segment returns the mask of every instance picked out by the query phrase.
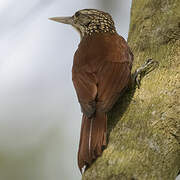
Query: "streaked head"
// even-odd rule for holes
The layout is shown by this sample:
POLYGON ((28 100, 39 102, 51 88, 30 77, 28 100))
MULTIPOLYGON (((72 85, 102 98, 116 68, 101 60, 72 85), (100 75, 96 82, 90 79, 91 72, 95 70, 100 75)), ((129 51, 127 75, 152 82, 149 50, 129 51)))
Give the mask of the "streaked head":
POLYGON ((79 32, 82 38, 85 35, 91 35, 94 33, 103 33, 107 32, 114 33, 116 32, 112 18, 109 14, 99 10, 93 9, 82 9, 84 10, 77 11, 73 16, 67 17, 58 17, 48 18, 51 20, 66 24, 69 24, 76 28, 79 32))

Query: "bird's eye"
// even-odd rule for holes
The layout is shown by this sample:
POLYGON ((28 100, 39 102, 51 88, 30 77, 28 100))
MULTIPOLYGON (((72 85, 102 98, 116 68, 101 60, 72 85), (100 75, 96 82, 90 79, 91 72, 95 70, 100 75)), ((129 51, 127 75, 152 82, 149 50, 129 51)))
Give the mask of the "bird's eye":
POLYGON ((87 28, 91 23, 90 21, 86 24, 87 28))
POLYGON ((75 15, 75 17, 78 17, 80 14, 80 12, 76 12, 75 15))

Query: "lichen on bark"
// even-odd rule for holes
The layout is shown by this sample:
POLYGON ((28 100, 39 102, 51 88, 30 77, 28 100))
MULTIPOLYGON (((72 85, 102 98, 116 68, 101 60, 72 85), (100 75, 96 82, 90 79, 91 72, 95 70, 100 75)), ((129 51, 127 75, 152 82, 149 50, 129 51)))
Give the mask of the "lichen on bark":
POLYGON ((147 58, 153 58, 159 62, 159 68, 148 75, 142 81, 140 89, 133 90, 133 89, 128 90, 125 95, 121 97, 108 115, 108 129, 109 135, 108 139, 109 143, 102 156, 97 159, 92 165, 83 175, 83 180, 117 180, 136 179, 140 180, 151 179, 174 180, 180 169, 180 0, 133 0, 131 12, 131 21, 128 42, 134 54, 135 59, 133 67, 133 71, 144 62, 147 58))

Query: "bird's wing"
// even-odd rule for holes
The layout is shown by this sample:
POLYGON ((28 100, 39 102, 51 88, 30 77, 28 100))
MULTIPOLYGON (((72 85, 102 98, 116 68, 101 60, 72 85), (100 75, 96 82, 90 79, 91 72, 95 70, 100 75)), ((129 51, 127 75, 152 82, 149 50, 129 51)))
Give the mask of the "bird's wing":
POLYGON ((106 112, 110 110, 119 97, 124 91, 127 87, 129 83, 131 76, 131 64, 130 64, 127 62, 122 62, 124 63, 118 62, 109 62, 105 61, 99 70, 97 75, 98 83, 98 87, 97 92, 98 90, 97 103, 96 108, 102 111, 106 112))
POLYGON ((96 107, 96 102, 97 90, 97 86, 96 81, 97 83, 96 77, 94 73, 92 73, 85 71, 79 71, 77 72, 73 72, 72 74, 72 78, 75 89, 78 97, 79 103, 80 103, 83 114, 85 114, 88 118, 92 116, 94 114, 96 107))

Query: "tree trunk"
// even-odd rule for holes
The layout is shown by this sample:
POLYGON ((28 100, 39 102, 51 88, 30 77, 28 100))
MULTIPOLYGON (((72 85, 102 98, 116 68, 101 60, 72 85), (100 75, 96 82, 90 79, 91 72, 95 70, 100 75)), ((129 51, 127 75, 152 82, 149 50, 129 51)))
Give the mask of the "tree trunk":
POLYGON ((83 180, 124 180, 129 179, 148 180, 152 179, 159 180, 174 180, 180 170, 180 93, 180 7, 180 0, 133 0, 131 12, 131 21, 128 42, 134 54, 134 62, 133 69, 135 69, 143 63, 146 59, 150 58, 159 61, 159 68, 147 75, 142 81, 140 89, 133 90, 133 89, 128 90, 125 95, 121 97, 108 115, 108 130, 109 134, 108 141, 108 147, 104 150, 103 155, 96 160, 92 165, 83 175, 83 180))

